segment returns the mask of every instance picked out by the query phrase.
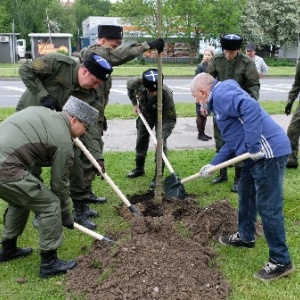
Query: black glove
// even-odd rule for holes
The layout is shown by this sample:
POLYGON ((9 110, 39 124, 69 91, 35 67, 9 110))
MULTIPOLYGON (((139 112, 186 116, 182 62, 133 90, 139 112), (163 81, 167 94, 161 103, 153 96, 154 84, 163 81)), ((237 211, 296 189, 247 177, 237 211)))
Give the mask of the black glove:
POLYGON ((103 131, 106 131, 108 129, 107 120, 105 116, 104 115, 103 126, 103 131))
POLYGON ((50 95, 47 96, 41 99, 41 102, 42 106, 46 107, 52 110, 55 110, 57 105, 57 100, 50 95))
POLYGON ((287 116, 290 115, 292 107, 293 104, 291 103, 287 103, 285 107, 285 113, 287 116))
POLYGON ((70 212, 69 211, 65 211, 67 212, 62 213, 62 225, 67 228, 73 230, 74 228, 74 219, 70 212))
MULTIPOLYGON (((98 159, 97 162, 99 165, 103 173, 105 173, 104 159, 98 159)), ((100 176, 101 175, 99 171, 98 170, 97 168, 97 175, 100 176)), ((103 177, 102 178, 103 180, 103 177)))
POLYGON ((163 51, 164 47, 164 40, 162 39, 157 39, 151 42, 148 42, 148 46, 149 45, 151 49, 157 49, 158 53, 161 53, 163 51))

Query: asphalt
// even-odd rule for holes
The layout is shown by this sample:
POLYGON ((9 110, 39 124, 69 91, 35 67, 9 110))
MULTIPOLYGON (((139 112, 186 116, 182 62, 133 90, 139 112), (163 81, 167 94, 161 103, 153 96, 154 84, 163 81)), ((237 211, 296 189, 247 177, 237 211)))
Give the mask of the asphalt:
MULTIPOLYGON (((113 120, 108 120, 108 129, 104 134, 103 138, 104 142, 104 151, 135 151, 136 134, 135 119, 125 120, 115 119, 113 120)), ((174 150, 200 149, 201 148, 214 148, 215 144, 214 138, 208 141, 201 141, 196 138, 198 134, 196 124, 196 117, 191 117, 187 118, 178 118, 176 125, 171 135, 168 139, 168 148, 174 150)), ((292 116, 288 116, 281 114, 283 115, 272 115, 272 117, 286 132, 292 116)), ((205 132, 208 135, 213 136, 213 124, 212 117, 208 117, 205 132)), ((154 150, 153 142, 150 142, 149 150, 154 150)))

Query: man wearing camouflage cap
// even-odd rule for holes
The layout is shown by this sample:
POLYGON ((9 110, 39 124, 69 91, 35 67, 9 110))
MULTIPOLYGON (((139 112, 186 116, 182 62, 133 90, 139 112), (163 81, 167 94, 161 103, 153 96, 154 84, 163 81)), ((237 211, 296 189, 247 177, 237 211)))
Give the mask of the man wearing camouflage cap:
MULTIPOLYGON (((150 49, 155 49, 159 52, 162 52, 164 48, 164 41, 161 39, 157 39, 150 42, 135 43, 125 46, 121 46, 123 35, 123 29, 121 26, 113 25, 98 25, 98 38, 95 44, 81 50, 80 57, 81 61, 84 61, 88 54, 91 52, 97 53, 108 61, 113 66, 121 65, 141 55, 150 49)), ((99 111, 99 118, 98 122, 99 134, 103 136, 103 131, 107 131, 107 123, 104 114, 104 110, 109 100, 109 94, 112 83, 111 79, 110 79, 97 89, 97 96, 101 104, 101 108, 99 111)), ((100 203, 106 200, 106 198, 100 197, 96 197, 91 190, 91 185, 96 173, 94 168, 88 159, 85 159, 84 170, 85 168, 85 176, 91 183, 85 188, 90 192, 90 196, 86 200, 91 203, 100 203)), ((103 140, 100 145, 103 149, 103 140)))
MULTIPOLYGON (((144 72, 142 76, 130 79, 127 83, 127 87, 128 95, 132 103, 134 111, 137 115, 140 111, 144 116, 151 129, 157 126, 157 100, 158 78, 158 69, 149 69, 144 72)), ((163 149, 164 152, 167 156, 167 139, 171 134, 176 122, 176 112, 173 97, 173 93, 167 86, 163 85, 162 98, 162 127, 163 149)), ((145 174, 144 167, 146 157, 149 145, 149 133, 140 117, 138 117, 136 123, 137 133, 136 148, 136 168, 126 176, 129 178, 135 178, 145 174)), ((157 170, 156 170, 150 186, 151 188, 155 188, 156 184, 156 174, 157 170)), ((164 170, 164 162, 162 166, 164 170)))
POLYGON ((32 252, 32 248, 17 248, 17 240, 24 230, 31 210, 39 216, 39 246, 41 258, 40 276, 44 278, 63 273, 77 265, 75 260, 65 261, 57 258, 57 249, 62 245, 63 233, 62 226, 71 229, 75 228, 69 205, 69 175, 74 157, 74 144, 72 138, 81 137, 94 123, 98 114, 97 110, 86 103, 72 96, 62 108, 62 112, 57 112, 44 107, 31 106, 12 115, 2 122, 0 126, 0 137, 1 141, 0 156, 0 190, 1 198, 9 204, 4 214, 4 227, 2 237, 2 249, 0 253, 0 263, 30 255, 32 252), (51 176, 49 189, 34 173, 36 167, 51 167, 51 176))
MULTIPOLYGON (((237 81, 243 90, 244 90, 254 99, 258 100, 259 96, 260 83, 259 82, 259 76, 254 61, 242 52, 241 50, 243 39, 239 34, 224 34, 220 36, 220 41, 223 51, 223 52, 215 55, 211 61, 208 68, 208 73, 220 81, 223 81, 229 79, 233 79, 237 81)), ((219 130, 214 119, 214 135, 216 146, 216 151, 218 153, 223 144, 219 130)), ((227 172, 227 168, 225 168, 220 170, 220 175, 211 181, 214 184, 220 183, 228 180, 227 172)), ((240 166, 235 166, 235 174, 234 183, 230 190, 233 192, 237 192, 237 187, 240 175, 240 166)))
MULTIPOLYGON (((91 53, 87 58, 84 63, 79 63, 67 56, 58 53, 54 53, 37 58, 32 61, 25 62, 19 69, 20 76, 27 88, 18 102, 16 110, 19 111, 29 106, 43 106, 53 110, 61 111, 69 96, 74 96, 88 103, 99 111, 95 90, 105 81, 108 80, 113 70, 110 64, 103 58, 97 54, 91 53)), ((80 224, 90 229, 95 229, 96 225, 87 217, 97 215, 96 211, 89 210, 85 203, 81 201, 85 193, 80 187, 84 185, 85 176, 81 173, 80 160, 82 155, 79 149, 75 153, 75 157, 70 179, 71 187, 71 195, 75 210, 75 220, 80 224), (82 198, 73 198, 74 195, 81 194, 82 198)), ((90 128, 85 138, 84 136, 86 146, 105 172, 104 162, 100 145, 101 137, 98 132, 96 124, 90 128)), ((35 172, 35 176, 40 178, 41 170, 38 166, 35 172)))

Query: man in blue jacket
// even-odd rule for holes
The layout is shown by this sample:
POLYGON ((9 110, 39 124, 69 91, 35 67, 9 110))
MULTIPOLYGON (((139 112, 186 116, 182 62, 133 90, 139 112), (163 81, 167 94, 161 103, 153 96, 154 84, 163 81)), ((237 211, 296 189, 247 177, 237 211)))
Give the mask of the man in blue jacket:
POLYGON ((239 201, 238 232, 231 235, 220 237, 219 241, 223 244, 231 246, 253 248, 255 244, 255 225, 258 212, 262 221, 264 233, 269 249, 269 262, 254 276, 261 280, 270 281, 285 276, 293 272, 293 267, 286 241, 283 212, 283 179, 288 156, 291 152, 289 140, 285 132, 260 106, 256 100, 252 98, 233 80, 217 81, 209 74, 203 72, 194 78, 191 85, 191 91, 197 103, 204 105, 207 109, 213 113, 222 137, 224 144, 209 165, 202 166, 200 173, 202 177, 209 176, 208 168, 241 154, 250 152, 250 159, 245 160, 242 165, 240 181, 238 188, 239 201))

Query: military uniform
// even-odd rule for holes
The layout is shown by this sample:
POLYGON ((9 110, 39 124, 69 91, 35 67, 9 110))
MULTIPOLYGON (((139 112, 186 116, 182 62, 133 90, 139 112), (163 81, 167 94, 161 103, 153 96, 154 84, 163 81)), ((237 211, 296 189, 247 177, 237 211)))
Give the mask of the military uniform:
MULTIPOLYGON (((128 94, 133 106, 138 105, 141 112, 145 118, 151 129, 156 128, 157 122, 157 96, 150 95, 144 85, 142 76, 128 80, 127 85, 128 94)), ((176 111, 172 91, 167 86, 163 85, 162 96, 162 127, 163 149, 164 152, 167 156, 167 140, 176 124, 176 111)), ((149 146, 149 133, 142 120, 138 117, 136 121, 137 134, 136 147, 136 169, 127 175, 127 177, 132 178, 143 175, 144 173, 144 166, 145 160, 149 146)), ((155 175, 150 186, 155 188, 156 170, 155 175)))
MULTIPOLYGON (((287 164, 288 169, 289 168, 297 168, 298 166, 298 155, 299 147, 300 125, 300 102, 299 102, 296 110, 293 115, 287 131, 287 134, 291 142, 292 152, 292 153, 289 157, 287 164)), ((287 107, 288 105, 290 106, 289 110, 291 110, 291 108, 295 100, 298 96, 300 92, 300 64, 298 61, 294 82, 288 96, 288 101, 287 107)), ((288 115, 291 112, 289 111, 288 115)))
POLYGON ((70 125, 66 114, 52 111, 47 108, 31 107, 15 114, 1 124, 0 137, 1 141, 0 154, 0 190, 1 198, 10 203, 5 213, 4 222, 3 239, 14 239, 21 235, 26 225, 30 209, 41 216, 39 227, 40 237, 39 248, 45 251, 57 249, 61 245, 62 239, 62 221, 61 216, 69 211, 69 185, 68 180, 74 154, 73 143, 70 133, 70 125), (51 166, 51 173, 50 190, 42 182, 31 174, 34 166, 45 167, 51 166))

